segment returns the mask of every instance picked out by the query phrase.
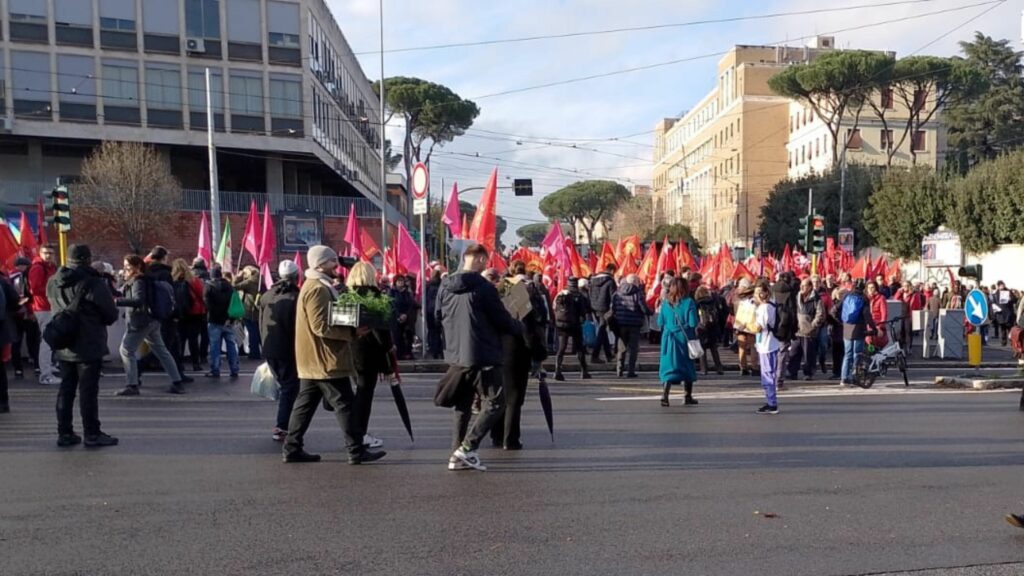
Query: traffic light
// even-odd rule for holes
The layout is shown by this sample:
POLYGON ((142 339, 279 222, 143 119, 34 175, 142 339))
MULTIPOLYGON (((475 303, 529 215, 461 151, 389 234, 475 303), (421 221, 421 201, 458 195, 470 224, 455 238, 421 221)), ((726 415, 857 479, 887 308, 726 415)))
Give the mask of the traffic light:
POLYGON ((44 194, 51 202, 52 217, 46 220, 55 226, 59 232, 68 233, 71 229, 71 218, 68 186, 60 185, 53 189, 44 193, 44 194))
POLYGON ((815 214, 812 219, 812 243, 811 250, 815 253, 823 253, 825 250, 825 245, 826 241, 825 236, 825 220, 823 216, 815 214))
POLYGON ((980 283, 982 280, 982 265, 978 264, 974 265, 961 266, 958 271, 958 276, 961 277, 974 279, 980 283))
POLYGON ((798 236, 797 245, 801 247, 804 252, 808 252, 811 244, 811 215, 799 218, 800 225, 798 229, 798 236))
POLYGON ((533 196, 532 179, 514 179, 514 196, 533 196))

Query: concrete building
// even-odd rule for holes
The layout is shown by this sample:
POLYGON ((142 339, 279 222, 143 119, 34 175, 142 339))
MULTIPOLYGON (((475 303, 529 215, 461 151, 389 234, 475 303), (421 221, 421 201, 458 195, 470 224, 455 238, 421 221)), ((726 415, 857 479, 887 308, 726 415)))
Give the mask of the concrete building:
MULTIPOLYGON (((809 61, 835 48, 834 38, 820 35, 803 47, 767 46, 736 46, 719 61, 717 82, 713 89, 690 110, 659 122, 655 127, 653 193, 656 217, 662 214, 663 222, 689 225, 695 236, 705 247, 721 244, 749 247, 759 226, 759 213, 773 185, 787 177, 825 170, 832 162, 824 135, 829 134, 822 121, 813 119, 802 106, 772 92, 767 81, 786 66, 809 61)), ((848 161, 881 163, 884 158, 881 123, 871 119, 868 109, 861 116, 858 133, 852 133, 848 161)), ((934 122, 894 151, 894 163, 908 160, 911 144, 919 151, 917 161, 937 165, 936 151, 944 147, 944 135, 934 122)), ((901 117, 905 122, 906 112, 890 102, 895 133, 900 134, 901 117)))
POLYGON ((144 141, 158 148, 185 190, 180 209, 188 213, 208 209, 206 70, 210 69, 222 211, 244 212, 252 199, 269 201, 273 211, 297 210, 315 212, 324 217, 345 217, 352 202, 370 227, 384 209, 393 224, 404 218, 404 198, 383 199, 379 165, 380 118, 372 86, 323 0, 0 0, 0 196, 7 205, 34 204, 41 190, 52 187, 57 177, 78 175, 83 158, 102 140, 144 141))

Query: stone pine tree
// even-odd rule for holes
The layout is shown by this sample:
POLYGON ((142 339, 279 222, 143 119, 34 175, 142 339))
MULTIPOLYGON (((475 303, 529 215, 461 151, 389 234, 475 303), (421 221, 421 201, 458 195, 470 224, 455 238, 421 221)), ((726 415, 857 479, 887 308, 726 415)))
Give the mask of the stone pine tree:
POLYGON ((548 218, 568 222, 575 230, 580 226, 585 232, 588 245, 593 245, 593 234, 597 224, 610 217, 630 196, 628 189, 624 186, 615 182, 602 180, 589 180, 574 183, 548 195, 541 200, 539 210, 548 218))
POLYGON ((96 216, 111 222, 125 240, 132 252, 139 253, 146 249, 147 235, 158 228, 167 214, 176 210, 182 194, 179 183, 171 173, 169 163, 151 146, 142 143, 105 141, 83 162, 80 182, 74 187, 74 194, 80 201, 83 210, 94 212, 96 216))
POLYGON ((551 224, 545 223, 533 223, 521 227, 516 230, 516 234, 520 239, 520 245, 526 247, 540 247, 543 240, 551 228, 551 224))

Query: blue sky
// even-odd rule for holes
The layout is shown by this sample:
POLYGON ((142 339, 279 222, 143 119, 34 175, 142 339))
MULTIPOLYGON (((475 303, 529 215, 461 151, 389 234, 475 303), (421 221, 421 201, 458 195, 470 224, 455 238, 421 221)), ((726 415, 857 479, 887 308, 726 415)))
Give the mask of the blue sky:
MULTIPOLYGON (((976 30, 1020 44, 1021 3, 978 0, 931 0, 846 11, 476 47, 386 53, 384 74, 414 76, 445 84, 465 98, 473 99, 483 109, 471 133, 444 147, 432 164, 432 194, 436 194, 445 179, 445 197, 455 179, 461 188, 482 186, 496 163, 501 178, 534 178, 534 198, 514 198, 509 191, 499 196, 499 213, 510 221, 507 242, 519 226, 543 220, 536 206, 542 196, 581 178, 608 177, 645 184, 651 180, 652 129, 659 119, 687 109, 711 89, 719 55, 735 44, 804 44, 803 36, 832 33, 840 47, 893 50, 901 57, 913 53, 953 55, 959 41, 971 38, 976 30), (681 59, 689 61, 566 85, 489 97, 499 92, 681 59), (962 10, 852 30, 846 29, 958 8, 962 10), (501 161, 452 154, 486 155, 501 161)), ((385 49, 656 25, 881 3, 885 0, 712 1, 708 0, 514 0, 495 2, 462 0, 385 0, 385 49)), ((351 46, 359 55, 368 78, 379 77, 378 0, 327 0, 351 46)), ((480 192, 469 192, 463 199, 477 201, 480 192)), ((400 140, 400 131, 391 132, 392 140, 400 140)))

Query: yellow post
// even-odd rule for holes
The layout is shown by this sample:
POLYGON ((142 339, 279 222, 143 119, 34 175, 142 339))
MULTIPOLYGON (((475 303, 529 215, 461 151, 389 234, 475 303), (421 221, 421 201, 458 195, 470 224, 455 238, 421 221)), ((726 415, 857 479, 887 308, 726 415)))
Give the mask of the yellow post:
POLYGON ((982 358, 982 339, 980 334, 976 329, 976 331, 968 335, 968 364, 976 368, 980 367, 982 358))
POLYGON ((58 231, 59 241, 59 254, 61 266, 66 266, 67 248, 67 244, 66 233, 62 231, 58 231))

